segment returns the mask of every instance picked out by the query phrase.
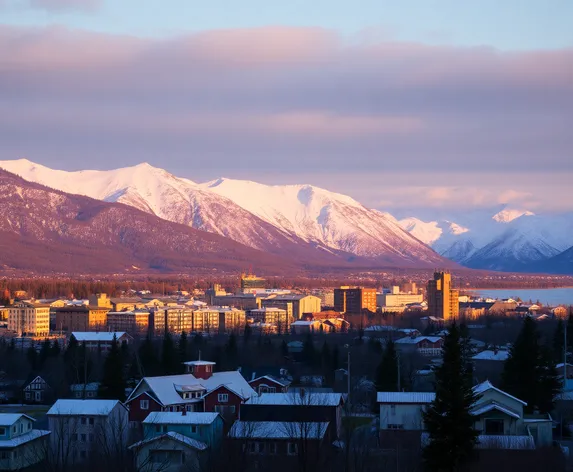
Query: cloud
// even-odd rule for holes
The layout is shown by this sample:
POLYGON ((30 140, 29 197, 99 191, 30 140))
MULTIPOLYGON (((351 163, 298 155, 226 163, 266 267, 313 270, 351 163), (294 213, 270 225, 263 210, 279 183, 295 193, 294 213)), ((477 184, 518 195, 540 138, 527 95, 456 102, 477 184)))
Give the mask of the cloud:
POLYGON ((0 155, 4 158, 25 156, 58 167, 85 167, 79 158, 104 168, 148 161, 199 180, 225 174, 257 179, 270 169, 281 180, 309 181, 364 196, 367 203, 388 202, 394 206, 402 188, 409 188, 403 199, 424 199, 430 205, 484 205, 502 200, 532 202, 548 208, 553 204, 541 194, 560 176, 573 177, 573 135, 569 130, 573 117, 573 50, 506 52, 488 48, 460 48, 381 40, 345 42, 333 32, 319 28, 272 27, 205 32, 162 39, 107 35, 56 27, 40 29, 0 26, 0 103, 9 113, 0 114, 0 155), (371 186, 352 184, 350 173, 367 176, 371 186), (537 177, 524 187, 523 175, 537 177))
POLYGON ((29 0, 29 5, 34 8, 50 11, 76 10, 87 11, 96 11, 101 5, 103 0, 29 0))

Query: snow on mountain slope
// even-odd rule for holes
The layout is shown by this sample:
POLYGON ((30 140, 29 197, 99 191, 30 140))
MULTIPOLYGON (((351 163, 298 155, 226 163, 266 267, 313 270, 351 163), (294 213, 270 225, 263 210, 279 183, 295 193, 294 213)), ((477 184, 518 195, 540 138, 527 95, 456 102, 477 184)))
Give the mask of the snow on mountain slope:
POLYGON ((495 221, 502 223, 508 223, 514 220, 523 216, 532 216, 535 214, 532 212, 523 210, 513 209, 507 208, 495 214, 492 218, 495 221))
POLYGON ((469 229, 455 223, 448 221, 435 221, 425 222, 417 218, 412 217, 400 220, 399 223, 403 228, 418 239, 431 246, 436 245, 436 249, 439 251, 438 247, 447 247, 452 243, 451 239, 456 238, 460 235, 467 233, 469 229))
POLYGON ((28 180, 70 193, 88 196, 101 200, 124 203, 165 219, 228 237, 248 246, 275 253, 295 252, 324 249, 318 253, 337 254, 347 258, 352 255, 377 259, 377 263, 399 266, 404 264, 409 266, 444 265, 444 259, 401 228, 393 217, 364 207, 350 197, 307 185, 268 186, 253 182, 222 179, 204 184, 199 184, 187 179, 178 178, 161 169, 145 164, 108 171, 86 171, 68 172, 54 170, 22 159, 14 161, 0 161, 1 167, 28 180))
POLYGON ((426 246, 403 230, 394 218, 375 210, 368 209, 350 197, 308 185, 266 185, 248 181, 242 181, 223 178, 202 185, 211 191, 230 199, 245 209, 286 232, 297 236, 306 241, 355 254, 361 256, 377 258, 392 255, 411 261, 420 260, 430 263, 439 261, 433 251, 429 251, 426 246))

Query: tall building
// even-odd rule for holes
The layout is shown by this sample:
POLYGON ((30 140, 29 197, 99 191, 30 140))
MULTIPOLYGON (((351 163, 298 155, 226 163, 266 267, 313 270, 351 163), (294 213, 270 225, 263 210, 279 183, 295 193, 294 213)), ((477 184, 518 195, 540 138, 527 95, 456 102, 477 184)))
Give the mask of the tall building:
POLYGON ((447 272, 435 272, 433 279, 428 281, 427 289, 428 305, 429 315, 448 320, 457 319, 459 314, 459 291, 451 289, 452 283, 451 274, 447 272))
POLYGON ((265 292, 266 279, 259 277, 252 274, 248 274, 242 273, 240 281, 240 292, 244 294, 249 293, 265 292))
POLYGON ((262 300, 262 307, 276 307, 286 310, 288 315, 296 320, 301 319, 304 313, 313 313, 321 311, 321 302, 320 298, 312 295, 294 294, 289 295, 284 295, 270 296, 267 298, 262 300))
POLYGON ((376 312, 376 289, 372 288, 342 286, 339 288, 334 290, 334 310, 337 311, 352 314, 360 313, 364 310, 368 310, 372 312, 376 312))
POLYGON ((45 336, 49 335, 50 316, 50 306, 27 303, 19 303, 15 306, 9 308, 8 317, 8 329, 17 333, 22 336, 45 336))
POLYGON ((107 308, 111 309, 112 305, 111 301, 107 296, 107 294, 103 293, 98 293, 91 295, 89 298, 89 305, 91 306, 95 306, 103 308, 107 308))
POLYGON ((173 334, 181 334, 182 331, 189 333, 193 331, 193 311, 191 308, 184 306, 166 306, 164 307, 157 307, 151 311, 152 326, 150 327, 150 331, 155 335, 164 335, 166 330, 173 334))
POLYGON ((250 311, 250 314, 254 322, 273 325, 273 326, 277 327, 278 331, 282 333, 289 331, 291 322, 291 319, 285 310, 277 307, 264 307, 266 308, 255 309, 250 311))
POLYGON ((149 322, 150 314, 148 310, 139 309, 141 310, 114 312, 111 311, 107 313, 107 327, 110 332, 126 332, 132 335, 146 335, 149 329, 149 322))
POLYGON ((82 332, 93 331, 105 331, 107 324, 107 314, 111 309, 95 306, 89 306, 84 305, 80 306, 68 306, 54 309, 56 318, 55 325, 55 329, 69 332, 74 331, 82 332))

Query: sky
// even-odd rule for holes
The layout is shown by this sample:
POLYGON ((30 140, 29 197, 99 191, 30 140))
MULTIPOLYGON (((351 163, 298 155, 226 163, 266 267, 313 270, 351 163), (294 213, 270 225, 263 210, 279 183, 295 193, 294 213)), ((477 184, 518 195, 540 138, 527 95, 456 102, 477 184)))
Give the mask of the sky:
POLYGON ((573 142, 573 2, 566 0, 474 0, 362 1, 320 0, 273 2, 262 0, 225 1, 165 0, 0 0, 0 160, 24 157, 50 167, 69 170, 118 168, 145 162, 199 182, 221 177, 248 179, 272 184, 309 183, 352 196, 366 205, 406 216, 410 211, 482 208, 505 203, 539 213, 573 211, 573 142))

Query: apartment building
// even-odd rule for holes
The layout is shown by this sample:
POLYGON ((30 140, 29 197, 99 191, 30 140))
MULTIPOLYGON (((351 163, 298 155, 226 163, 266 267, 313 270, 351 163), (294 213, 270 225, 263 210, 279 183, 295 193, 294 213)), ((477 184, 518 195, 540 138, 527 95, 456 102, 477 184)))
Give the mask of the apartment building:
POLYGON ((149 329, 149 322, 150 314, 148 310, 141 309, 141 310, 114 312, 110 311, 107 315, 107 326, 108 330, 117 332, 121 331, 133 334, 138 334, 142 335, 147 333, 149 329))
POLYGON ((452 290, 452 281, 451 274, 446 272, 435 272, 433 279, 428 281, 427 289, 428 305, 428 315, 447 320, 457 319, 459 315, 459 290, 452 290))
POLYGON ((68 306, 60 308, 56 308, 55 312, 56 322, 55 330, 68 332, 75 331, 80 332, 106 330, 107 322, 107 313, 111 310, 108 308, 89 305, 83 305, 79 306, 68 306))
POLYGON ((312 295, 296 294, 290 294, 288 295, 272 295, 267 298, 262 300, 262 307, 277 307, 285 310, 289 316, 295 320, 302 319, 303 313, 313 313, 321 311, 321 298, 312 295))
POLYGON ((334 310, 340 312, 355 314, 360 313, 365 310, 372 312, 376 312, 376 289, 372 288, 356 287, 343 286, 334 290, 334 310))
POLYGON ((162 307, 157 307, 151 311, 153 323, 151 330, 155 335, 161 335, 168 331, 173 334, 179 334, 184 331, 188 333, 193 331, 193 309, 186 306, 164 306, 162 307))
POLYGON ((8 309, 8 329, 19 334, 21 336, 48 336, 50 331, 50 305, 26 303, 22 302, 8 309))

